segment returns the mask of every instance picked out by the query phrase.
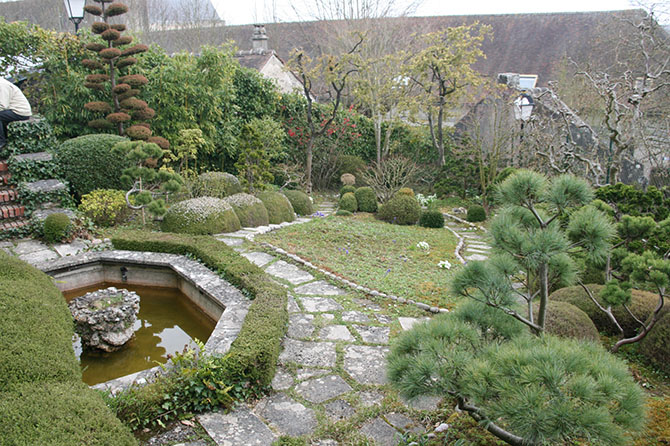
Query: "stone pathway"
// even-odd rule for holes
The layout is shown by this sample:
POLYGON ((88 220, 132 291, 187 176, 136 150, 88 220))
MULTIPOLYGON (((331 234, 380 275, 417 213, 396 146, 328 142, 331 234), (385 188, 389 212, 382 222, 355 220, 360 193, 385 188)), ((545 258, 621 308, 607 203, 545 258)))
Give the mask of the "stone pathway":
POLYGON ((461 251, 461 255, 465 261, 479 261, 488 259, 491 251, 491 247, 488 242, 488 236, 481 231, 466 225, 460 222, 452 220, 447 217, 445 226, 447 227, 457 234, 463 241, 463 245, 461 251))

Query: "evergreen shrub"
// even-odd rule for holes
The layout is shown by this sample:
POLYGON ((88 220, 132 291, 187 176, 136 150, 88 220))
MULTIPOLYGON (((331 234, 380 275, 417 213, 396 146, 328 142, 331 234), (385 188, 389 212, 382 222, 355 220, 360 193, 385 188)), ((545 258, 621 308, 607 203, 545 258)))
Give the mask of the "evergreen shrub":
POLYGON ((270 191, 259 192, 257 196, 264 204, 268 212, 270 224, 279 224, 283 222, 290 222, 295 220, 295 213, 290 201, 286 196, 278 192, 270 191))
POLYGON ((338 205, 339 209, 351 212, 356 212, 358 208, 358 205, 355 194, 351 192, 346 192, 339 201, 338 205))
POLYGON ((338 157, 337 162, 339 166, 338 173, 338 177, 346 173, 354 175, 356 179, 356 182, 359 182, 360 177, 360 173, 365 170, 366 166, 366 162, 361 158, 357 156, 353 155, 342 155, 338 157))
POLYGON ((243 189, 238 178, 231 174, 223 172, 211 172, 201 173, 195 181, 191 184, 193 197, 207 197, 222 198, 243 192, 243 189))
POLYGON ((207 234, 214 234, 226 232, 233 232, 240 229, 240 221, 230 205, 225 201, 221 199, 210 197, 201 197, 187 200, 177 203, 169 208, 161 224, 161 230, 165 232, 183 233, 200 235, 207 234))
POLYGON ((119 190, 107 189, 96 189, 82 196, 81 202, 78 208, 84 215, 92 220, 97 226, 107 227, 121 223, 128 214, 128 209, 124 192, 119 190))
POLYGON ((416 196, 415 195, 413 189, 406 187, 402 187, 404 188, 400 188, 394 195, 406 195, 412 197, 416 196))
POLYGON ((61 144, 56 154, 55 159, 60 166, 65 180, 70 184, 72 193, 78 198, 96 189, 123 189, 124 185, 121 180, 122 171, 132 165, 123 155, 112 152, 112 147, 119 142, 127 141, 127 139, 116 135, 104 134, 94 134, 82 136, 68 140, 61 144))
POLYGON ((283 192, 290 202, 296 214, 302 216, 306 216, 310 215, 314 213, 312 202, 309 196, 305 193, 301 191, 297 190, 284 190, 283 192))
POLYGON ((372 188, 368 187, 360 187, 355 191, 355 195, 357 202, 359 211, 373 213, 377 212, 378 207, 376 194, 372 188))
POLYGON ((656 323, 652 329, 639 344, 638 351, 653 364, 665 373, 670 373, 670 312, 666 312, 656 323))
POLYGON ((352 216, 353 214, 352 212, 342 209, 338 209, 335 214, 337 216, 352 216))
POLYGON ((423 227, 430 228, 443 228, 445 223, 443 214, 437 210, 428 210, 422 212, 419 221, 419 225, 423 227))
POLYGON ((44 238, 47 242, 52 243, 58 242, 67 237, 71 228, 71 222, 69 217, 63 213, 54 213, 47 216, 43 224, 43 232, 44 238))
POLYGON ((482 222, 486 220, 486 213, 483 207, 479 205, 473 205, 468 207, 467 211, 466 220, 469 222, 482 222))
POLYGON ((269 224, 269 219, 268 212, 261 200, 249 194, 243 193, 238 193, 225 198, 224 201, 231 205, 240 222, 242 227, 252 227, 265 226, 269 224))
POLYGON ((379 219, 391 223, 403 225, 413 225, 418 221, 421 211, 419 203, 414 196, 410 196, 405 194, 397 194, 381 207, 377 215, 379 219))
POLYGON ((339 192, 340 198, 346 193, 355 193, 356 189, 354 186, 350 185, 344 185, 340 190, 340 194, 339 192))
MULTIPOLYGON (((555 301, 549 300, 548 305, 545 323, 545 331, 558 337, 575 339, 589 341, 599 341, 599 334, 597 328, 587 314, 576 306, 567 302, 555 301)), ((536 319, 538 311, 536 305, 534 312, 536 319)))

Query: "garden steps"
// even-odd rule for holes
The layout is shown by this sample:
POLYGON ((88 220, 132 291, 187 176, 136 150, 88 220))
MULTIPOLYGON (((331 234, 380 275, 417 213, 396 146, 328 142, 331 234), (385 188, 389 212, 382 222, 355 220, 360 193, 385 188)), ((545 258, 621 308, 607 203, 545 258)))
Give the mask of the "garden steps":
POLYGON ((15 162, 30 161, 48 162, 53 160, 53 155, 48 152, 37 152, 35 153, 28 153, 16 155, 11 156, 10 159, 15 162))

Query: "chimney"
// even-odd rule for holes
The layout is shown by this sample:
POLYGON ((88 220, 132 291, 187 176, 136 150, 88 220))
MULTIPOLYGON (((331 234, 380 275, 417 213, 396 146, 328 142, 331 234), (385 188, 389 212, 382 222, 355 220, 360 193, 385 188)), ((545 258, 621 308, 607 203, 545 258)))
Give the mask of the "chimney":
POLYGON ((252 38, 252 53, 258 54, 262 54, 268 51, 268 37, 267 37, 264 25, 256 24, 254 27, 254 32, 252 38))

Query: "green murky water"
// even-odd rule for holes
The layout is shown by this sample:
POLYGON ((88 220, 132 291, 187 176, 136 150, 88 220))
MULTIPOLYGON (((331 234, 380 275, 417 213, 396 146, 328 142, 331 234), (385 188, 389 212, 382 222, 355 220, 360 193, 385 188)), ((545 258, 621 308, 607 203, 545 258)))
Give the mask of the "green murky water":
POLYGON ((75 335, 73 342, 76 355, 79 359, 83 373, 83 381, 89 385, 93 385, 153 367, 160 363, 166 363, 168 354, 183 350, 186 345, 194 347, 193 338, 206 342, 215 326, 215 322, 194 305, 190 300, 177 289, 171 288, 150 287, 113 283, 106 283, 63 293, 67 301, 93 291, 111 286, 128 289, 137 293, 140 297, 140 309, 135 326, 135 337, 120 350, 112 353, 82 351, 79 337, 75 335))

